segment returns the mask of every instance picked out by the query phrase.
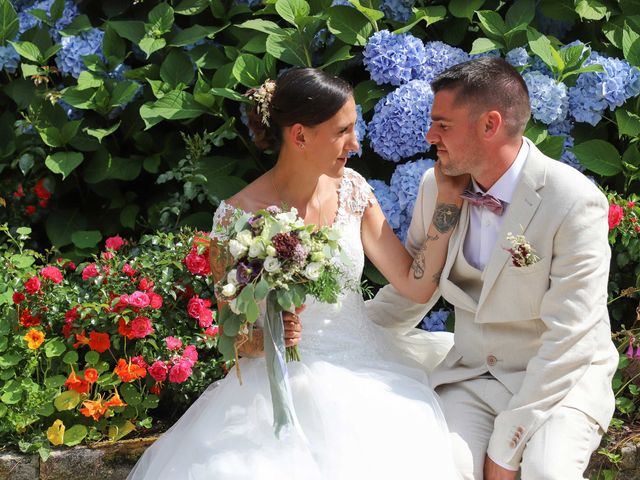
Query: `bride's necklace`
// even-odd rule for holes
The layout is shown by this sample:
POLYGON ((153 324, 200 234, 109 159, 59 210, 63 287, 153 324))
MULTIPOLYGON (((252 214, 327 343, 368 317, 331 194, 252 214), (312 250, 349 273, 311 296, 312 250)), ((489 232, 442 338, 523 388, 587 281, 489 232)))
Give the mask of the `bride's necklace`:
MULTIPOLYGON (((328 225, 322 211, 322 205, 319 198, 319 185, 315 191, 315 198, 317 206, 318 212, 318 217, 322 225, 317 225, 318 228, 323 225, 328 225)), ((271 184, 276 195, 281 204, 281 205, 286 204, 281 195, 276 185, 274 178, 275 174, 273 168, 269 172, 269 176, 271 184)))

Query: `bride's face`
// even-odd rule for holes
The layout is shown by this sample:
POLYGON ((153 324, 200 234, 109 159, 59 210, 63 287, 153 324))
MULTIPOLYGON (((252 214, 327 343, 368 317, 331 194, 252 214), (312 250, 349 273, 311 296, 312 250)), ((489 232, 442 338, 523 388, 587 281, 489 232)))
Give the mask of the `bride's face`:
POLYGON ((358 151, 359 146, 355 130, 355 125, 357 117, 356 105, 354 100, 351 96, 338 112, 328 120, 313 127, 305 127, 305 146, 307 157, 320 172, 331 177, 341 177, 350 152, 358 151))

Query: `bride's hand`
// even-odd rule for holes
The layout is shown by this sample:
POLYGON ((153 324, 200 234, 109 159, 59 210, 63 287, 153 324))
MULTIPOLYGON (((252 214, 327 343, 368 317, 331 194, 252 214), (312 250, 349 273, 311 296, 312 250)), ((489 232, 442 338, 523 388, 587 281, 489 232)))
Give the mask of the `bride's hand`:
POLYGON ((299 315, 305 309, 305 305, 303 305, 296 309, 295 313, 283 312, 284 333, 285 345, 288 347, 295 346, 300 342, 302 329, 299 315))
POLYGON ((438 189, 438 196, 443 198, 456 199, 456 201, 459 197, 469 185, 471 179, 470 175, 466 174, 457 176, 451 176, 442 172, 440 162, 436 162, 434 169, 434 171, 438 189))

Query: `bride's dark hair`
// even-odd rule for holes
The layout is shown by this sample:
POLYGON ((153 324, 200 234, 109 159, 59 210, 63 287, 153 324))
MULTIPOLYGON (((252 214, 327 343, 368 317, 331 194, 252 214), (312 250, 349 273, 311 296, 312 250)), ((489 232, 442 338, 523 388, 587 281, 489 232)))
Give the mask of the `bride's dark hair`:
POLYGON ((352 88, 346 81, 317 69, 311 68, 294 68, 283 73, 276 81, 275 91, 268 105, 268 117, 269 125, 265 125, 255 103, 247 111, 249 126, 254 134, 254 142, 259 148, 276 150, 280 148, 283 128, 298 123, 308 126, 314 126, 328 120, 340 110, 352 95, 352 88))

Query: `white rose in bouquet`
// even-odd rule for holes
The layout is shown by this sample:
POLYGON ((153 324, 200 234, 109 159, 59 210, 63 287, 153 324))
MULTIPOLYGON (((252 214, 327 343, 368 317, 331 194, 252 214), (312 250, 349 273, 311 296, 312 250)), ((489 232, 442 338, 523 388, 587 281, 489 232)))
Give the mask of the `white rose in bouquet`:
POLYGON ((251 243, 250 247, 249 248, 249 257, 255 258, 258 257, 262 256, 265 252, 265 247, 263 242, 261 238, 255 238, 251 243))
POLYGON ((237 290, 237 286, 233 283, 229 283, 224 286, 222 290, 222 294, 227 297, 231 297, 234 296, 237 290))
POLYGON ((229 240, 229 250, 234 259, 237 259, 243 256, 249 248, 235 239, 229 240))
POLYGON ((236 235, 236 240, 248 248, 249 247, 251 246, 253 240, 253 236, 251 232, 248 230, 244 230, 240 232, 239 232, 237 236, 236 235))
POLYGON ((228 272, 226 279, 227 278, 228 285, 229 284, 237 285, 238 284, 237 279, 237 268, 236 270, 235 268, 228 272))
POLYGON ((315 282, 319 278, 321 274, 323 269, 323 265, 318 262, 310 262, 306 267, 304 271, 304 276, 310 280, 315 282))
POLYGON ((268 256, 265 260, 263 264, 263 267, 267 272, 272 273, 277 272, 280 268, 280 263, 278 259, 272 256, 268 256))

